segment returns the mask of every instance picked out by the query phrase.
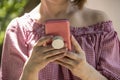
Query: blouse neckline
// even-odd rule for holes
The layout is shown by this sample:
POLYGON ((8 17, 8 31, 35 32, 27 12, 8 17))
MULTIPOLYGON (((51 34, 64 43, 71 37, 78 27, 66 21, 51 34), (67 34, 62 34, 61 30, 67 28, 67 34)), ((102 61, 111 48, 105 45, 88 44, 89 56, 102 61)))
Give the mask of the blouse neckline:
MULTIPOLYGON (((109 31, 113 30, 112 25, 112 21, 110 20, 107 21, 103 21, 93 24, 87 26, 79 27, 74 26, 70 26, 70 29, 71 31, 76 33, 77 34, 82 33, 86 34, 87 33, 91 33, 105 31, 109 32, 109 31)), ((34 24, 35 24, 40 27, 41 25, 43 28, 44 24, 39 23, 34 19, 30 16, 30 13, 25 13, 27 14, 23 15, 30 19, 30 22, 34 24)))

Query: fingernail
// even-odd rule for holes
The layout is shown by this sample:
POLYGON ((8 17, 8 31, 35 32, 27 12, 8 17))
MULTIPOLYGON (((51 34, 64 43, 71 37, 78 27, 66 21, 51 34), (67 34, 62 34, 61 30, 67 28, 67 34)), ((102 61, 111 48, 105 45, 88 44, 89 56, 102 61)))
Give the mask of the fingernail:
POLYGON ((68 51, 68 48, 65 49, 68 51))

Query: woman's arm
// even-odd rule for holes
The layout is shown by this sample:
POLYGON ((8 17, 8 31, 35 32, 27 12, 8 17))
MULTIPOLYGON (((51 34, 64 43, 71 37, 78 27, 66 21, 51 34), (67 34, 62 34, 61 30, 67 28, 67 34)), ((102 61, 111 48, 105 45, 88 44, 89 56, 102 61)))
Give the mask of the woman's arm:
POLYGON ((33 48, 32 53, 28 60, 24 66, 22 74, 20 80, 38 80, 38 74, 40 70, 42 70, 46 65, 47 67, 47 64, 63 57, 64 57, 66 50, 66 48, 64 48, 57 50, 59 49, 54 49, 53 47, 49 45, 44 46, 43 47, 44 43, 51 41, 51 39, 54 37, 49 36, 45 36, 47 37, 44 37, 39 40, 38 41, 34 47, 33 48))
POLYGON ((27 68, 26 64, 25 66, 19 80, 38 80, 38 71, 34 71, 36 70, 32 71, 30 70, 30 66, 29 64, 27 68))
POLYGON ((83 51, 74 37, 72 35, 72 39, 71 40, 73 45, 76 52, 69 52, 65 55, 67 56, 63 58, 56 61, 57 63, 62 65, 63 66, 64 66, 69 69, 70 69, 73 74, 83 80, 107 80, 107 78, 106 78, 102 75, 90 65, 87 63, 86 58, 84 51, 83 51))
MULTIPOLYGON (((77 52, 69 52, 69 54, 65 55, 68 57, 65 57, 57 61, 60 64, 71 70, 75 76, 79 77, 80 79, 87 80, 119 80, 120 78, 120 63, 119 65, 120 59, 120 42, 116 32, 114 31, 113 26, 110 22, 109 24, 101 25, 101 27, 104 26, 104 27, 108 27, 109 29, 104 31, 102 35, 100 36, 103 37, 99 40, 101 40, 98 46, 99 46, 99 50, 96 52, 101 56, 97 57, 99 58, 99 62, 96 65, 96 69, 94 68, 86 62, 86 58, 84 54, 84 53, 79 45, 76 41, 76 40, 71 41, 74 43, 76 42, 77 43, 73 45, 77 45, 76 48, 77 52)), ((106 14, 100 12, 100 13, 98 12, 97 14, 98 18, 97 20, 98 22, 110 20, 106 17, 106 14)))
MULTIPOLYGON (((78 74, 83 74, 77 77, 80 77, 82 80, 109 80, 94 68, 91 65, 88 64, 86 64, 86 66, 83 67, 83 69, 80 70, 80 72, 78 72, 78 74), (83 73, 80 73, 83 72, 83 73)), ((77 72, 76 73, 77 73, 77 72)))
POLYGON ((24 63, 27 59, 28 58, 26 54, 27 54, 27 47, 25 43, 25 35, 22 34, 24 34, 23 32, 18 25, 17 19, 13 19, 15 20, 12 20, 10 24, 9 24, 7 28, 6 33, 4 40, 3 48, 2 53, 2 64, 1 62, 2 70, 2 80, 19 80, 20 75, 22 71, 24 64, 24 63))
POLYGON ((51 40, 52 37, 48 36, 49 37, 40 38, 42 39, 38 40, 37 44, 33 47, 32 52, 30 57, 27 56, 28 53, 26 52, 29 52, 28 49, 25 34, 22 28, 18 26, 16 19, 9 24, 9 25, 7 29, 4 43, 3 47, 2 58, 2 79, 5 80, 20 80, 18 79, 26 80, 38 80, 38 74, 40 70, 44 68, 47 64, 54 61, 55 60, 63 57, 66 51, 66 48, 63 48, 59 50, 52 48, 52 46, 42 46, 44 43, 50 40, 51 40))

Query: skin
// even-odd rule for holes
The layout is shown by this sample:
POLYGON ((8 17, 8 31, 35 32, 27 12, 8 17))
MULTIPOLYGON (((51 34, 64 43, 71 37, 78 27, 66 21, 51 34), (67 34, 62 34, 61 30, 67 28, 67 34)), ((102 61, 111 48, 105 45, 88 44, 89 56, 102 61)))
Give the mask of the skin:
MULTIPOLYGON (((47 64, 51 62, 55 62, 67 68, 76 76, 82 79, 83 80, 109 80, 102 75, 90 65, 89 64, 86 60, 86 56, 85 53, 80 46, 74 36, 71 37, 71 42, 73 47, 74 45, 74 52, 70 51, 66 51, 68 50, 65 48, 58 50, 53 49, 50 45, 46 46, 42 46, 45 45, 43 44, 49 41, 54 37, 52 36, 48 36, 41 38, 35 45, 33 48, 32 53, 30 57, 26 62, 23 69, 23 73, 21 75, 20 80, 38 80, 38 72, 44 68, 47 64)), ((92 10, 84 7, 82 10, 80 10, 75 6, 73 7, 69 0, 41 0, 41 4, 34 9, 31 13, 34 13, 38 15, 33 17, 39 22, 42 23, 48 19, 61 19, 66 18, 70 20, 71 25, 76 26, 87 26, 91 24, 94 24, 101 21, 105 21, 108 20, 108 19, 104 13, 100 11, 92 10), (89 11, 89 15, 88 13, 89 11)))

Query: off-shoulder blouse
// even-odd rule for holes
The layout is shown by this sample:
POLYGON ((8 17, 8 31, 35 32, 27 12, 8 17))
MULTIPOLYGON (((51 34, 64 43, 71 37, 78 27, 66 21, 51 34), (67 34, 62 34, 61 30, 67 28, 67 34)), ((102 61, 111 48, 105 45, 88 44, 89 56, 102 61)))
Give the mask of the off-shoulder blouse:
MULTIPOLYGON (((104 21, 89 26, 87 27, 70 27, 71 34, 75 37, 79 44, 85 52, 87 60, 88 63, 92 66, 104 76, 108 78, 108 80, 120 80, 120 42, 117 34, 113 27, 112 22, 113 21, 108 21, 104 22, 104 21)), ((30 55, 34 44, 43 36, 45 35, 45 29, 43 24, 40 24, 35 21, 28 13, 21 17, 13 19, 10 23, 7 28, 3 46, 2 57, 2 79, 5 80, 19 80, 19 78, 23 69, 24 63, 26 62, 30 55)), ((39 78, 39 80, 80 80, 80 78, 78 78, 71 73, 71 71, 64 67, 53 62, 51 63, 49 63, 45 68, 40 71, 38 76, 39 78)))

